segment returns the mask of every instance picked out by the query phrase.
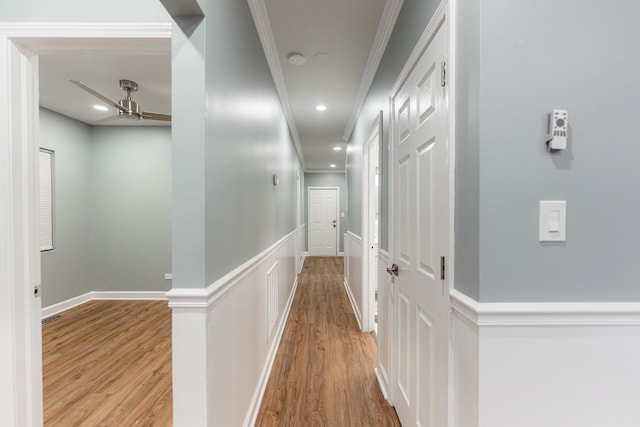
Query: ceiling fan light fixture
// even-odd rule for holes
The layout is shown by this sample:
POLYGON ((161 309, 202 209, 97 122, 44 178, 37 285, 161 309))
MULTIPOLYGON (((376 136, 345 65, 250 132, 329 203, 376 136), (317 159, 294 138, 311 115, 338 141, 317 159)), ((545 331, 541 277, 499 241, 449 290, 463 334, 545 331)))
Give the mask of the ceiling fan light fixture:
POLYGON ((288 62, 292 65, 296 66, 300 66, 306 63, 306 57, 302 54, 298 52, 290 52, 287 56, 288 62))

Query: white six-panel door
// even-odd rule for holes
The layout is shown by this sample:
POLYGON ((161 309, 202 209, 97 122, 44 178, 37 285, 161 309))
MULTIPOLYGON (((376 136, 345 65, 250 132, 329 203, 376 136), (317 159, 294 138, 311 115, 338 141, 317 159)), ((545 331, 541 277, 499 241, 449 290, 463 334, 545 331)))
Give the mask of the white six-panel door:
POLYGON ((338 210, 338 188, 314 188, 310 187, 308 194, 308 221, 309 225, 308 238, 309 254, 312 256, 337 256, 338 210))
POLYGON ((399 266, 399 273, 395 280, 397 288, 395 331, 396 368, 393 386, 393 401, 402 424, 406 426, 443 427, 447 421, 448 367, 447 311, 448 291, 445 280, 441 280, 441 256, 448 255, 449 229, 449 161, 447 89, 441 85, 441 72, 447 53, 447 29, 444 20, 414 67, 392 100, 393 132, 391 140, 393 165, 393 262, 399 266))

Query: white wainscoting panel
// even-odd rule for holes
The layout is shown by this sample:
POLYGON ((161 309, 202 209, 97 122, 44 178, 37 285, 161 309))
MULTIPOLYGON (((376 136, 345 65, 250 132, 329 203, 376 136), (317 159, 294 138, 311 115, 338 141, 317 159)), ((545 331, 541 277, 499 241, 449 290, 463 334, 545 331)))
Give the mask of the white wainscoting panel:
POLYGON ((450 364, 451 373, 450 378, 452 386, 450 390, 450 418, 452 427, 478 427, 478 399, 479 395, 478 384, 479 366, 479 350, 478 327, 475 322, 471 320, 457 310, 453 310, 451 322, 451 341, 450 364))
POLYGON ((591 427, 639 425, 640 416, 637 407, 640 383, 640 303, 478 303, 456 291, 452 291, 453 322, 453 339, 452 343, 454 388, 452 413, 455 427, 591 427))
POLYGON ((378 316, 377 335, 378 363, 376 369, 376 375, 383 394, 386 400, 390 398, 388 392, 390 384, 391 353, 392 337, 391 328, 394 310, 394 303, 392 291, 392 277, 386 272, 386 268, 389 264, 389 253, 383 250, 379 250, 378 269, 378 316))
POLYGON ((279 283, 278 279, 279 269, 279 263, 277 260, 274 265, 269 270, 266 277, 267 287, 267 333, 265 337, 267 339, 270 337, 276 322, 278 315, 278 293, 279 283))
POLYGON ((174 349, 173 362, 174 372, 179 371, 181 378, 188 379, 174 387, 174 421, 176 426, 215 425, 253 425, 255 421, 297 284, 296 264, 300 258, 299 249, 299 227, 266 250, 237 268, 205 289, 173 289, 167 293, 174 320, 183 319, 179 324, 186 329, 189 321, 195 322, 194 327, 197 332, 203 325, 203 335, 195 335, 188 331, 178 332, 178 340, 183 347, 177 356, 174 349), (203 380, 206 387, 205 402, 199 401, 194 405, 188 401, 196 392, 189 387, 189 381, 194 381, 195 390, 201 393, 203 380), (193 317, 194 312, 203 317, 193 317), (193 347, 193 352, 186 350, 193 347))
POLYGON ((298 228, 297 233, 298 231, 297 239, 296 237, 298 243, 296 259, 297 261, 296 267, 297 269, 297 273, 301 272, 304 264, 304 260, 307 255, 308 257, 308 252, 306 250, 306 224, 301 224, 298 228))
POLYGON ((354 311, 360 329, 362 329, 362 317, 363 299, 365 295, 362 288, 362 238, 348 230, 344 235, 345 263, 345 287, 354 311))

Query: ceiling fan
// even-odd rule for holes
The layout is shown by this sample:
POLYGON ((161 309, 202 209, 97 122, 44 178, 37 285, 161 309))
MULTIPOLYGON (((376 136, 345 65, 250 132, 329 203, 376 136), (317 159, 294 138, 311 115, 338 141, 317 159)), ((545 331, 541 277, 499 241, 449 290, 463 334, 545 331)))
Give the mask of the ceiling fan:
POLYGON ((123 79, 119 81, 120 88, 126 92, 126 97, 116 102, 103 95, 83 82, 77 80, 69 79, 68 81, 79 87, 102 101, 108 105, 114 107, 118 110, 118 114, 114 116, 98 121, 98 123, 116 120, 120 118, 124 119, 137 120, 143 119, 165 121, 171 121, 171 115, 156 113, 141 111, 140 104, 135 101, 131 98, 131 93, 138 91, 138 84, 134 81, 123 79))

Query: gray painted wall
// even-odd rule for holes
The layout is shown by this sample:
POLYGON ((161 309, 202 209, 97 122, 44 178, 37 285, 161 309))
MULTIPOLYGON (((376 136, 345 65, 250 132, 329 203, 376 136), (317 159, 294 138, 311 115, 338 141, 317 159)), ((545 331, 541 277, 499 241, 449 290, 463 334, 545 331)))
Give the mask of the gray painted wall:
POLYGON ((41 252, 42 278, 42 307, 44 307, 91 291, 90 244, 91 148, 88 142, 92 131, 89 126, 45 109, 40 109, 40 141, 41 147, 54 150, 54 191, 53 195, 54 205, 54 250, 41 252))
POLYGON ((246 1, 222 0, 201 5, 206 16, 205 71, 205 104, 206 112, 204 157, 205 167, 205 256, 206 286, 270 246, 295 228, 296 169, 301 170, 269 68, 246 1), (276 187, 272 183, 273 174, 279 174, 280 184, 276 187))
POLYGON ((640 129, 637 125, 640 95, 640 56, 635 41, 640 40, 640 3, 632 0, 582 1, 578 10, 574 2, 522 0, 516 1, 483 1, 479 10, 480 51, 479 72, 479 135, 480 301, 639 301, 640 253, 640 202, 638 187, 640 180, 640 129), (538 203, 540 199, 567 200, 567 242, 563 244, 542 244, 538 242, 538 203), (568 109, 570 119, 569 149, 551 156, 543 145, 547 131, 547 114, 555 108, 568 109))
POLYGON ((455 78, 456 89, 455 110, 456 129, 455 140, 456 149, 455 170, 455 210, 454 214, 455 252, 454 278, 455 288, 474 299, 479 300, 480 245, 479 174, 479 120, 480 38, 479 17, 480 3, 476 0, 457 0, 457 17, 456 36, 457 43, 455 78))
POLYGON ((164 127, 92 127, 45 109, 40 108, 40 136, 41 146, 55 151, 54 170, 54 251, 42 252, 43 307, 48 306, 91 291, 167 291, 171 282, 164 280, 164 274, 171 271, 171 130, 164 127))
POLYGON ((171 130, 167 127, 101 127, 92 127, 91 140, 92 153, 91 234, 91 253, 92 289, 103 291, 167 291, 172 283, 164 279, 164 273, 171 273, 171 130))
MULTIPOLYGON (((339 187, 339 212, 345 213, 345 217, 339 217, 340 226, 339 231, 339 251, 344 252, 344 234, 347 230, 346 211, 346 200, 347 198, 345 173, 305 173, 304 190, 304 223, 308 225, 308 187, 339 187)), ((308 250, 308 231, 305 237, 305 250, 308 250)))
POLYGON ((388 99, 393 85, 415 45, 424 31, 439 2, 434 0, 405 0, 394 29, 369 92, 357 121, 349 142, 349 149, 347 153, 347 166, 346 170, 348 187, 348 229, 358 235, 362 236, 361 223, 361 197, 362 147, 378 114, 382 109, 383 115, 381 154, 381 187, 380 248, 389 250, 388 227, 389 162, 388 149, 388 132, 390 120, 388 104, 388 99))

